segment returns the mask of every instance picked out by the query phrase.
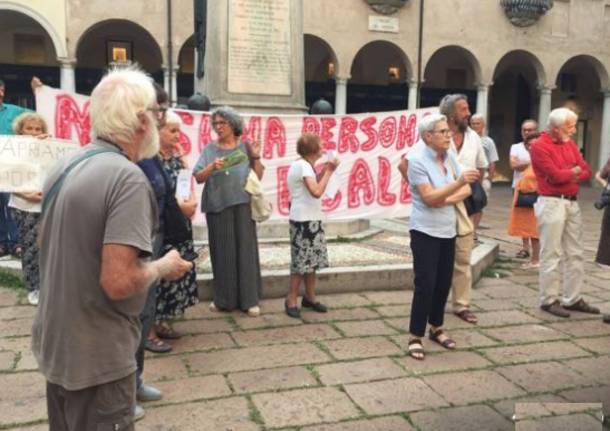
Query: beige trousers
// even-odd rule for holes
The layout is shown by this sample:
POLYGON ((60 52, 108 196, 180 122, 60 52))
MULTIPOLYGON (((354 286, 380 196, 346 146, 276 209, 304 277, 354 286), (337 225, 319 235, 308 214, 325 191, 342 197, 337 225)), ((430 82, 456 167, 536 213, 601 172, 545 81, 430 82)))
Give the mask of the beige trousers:
POLYGON ((541 305, 547 305, 561 299, 562 305, 571 305, 579 300, 584 274, 584 262, 582 240, 582 227, 581 212, 577 202, 559 198, 540 196, 534 207, 539 232, 541 249, 540 256, 539 283, 541 305), (563 297, 560 299, 560 286, 563 281, 563 297))
POLYGON ((472 280, 472 275, 470 263, 472 251, 474 244, 474 233, 456 237, 455 256, 454 269, 452 281, 452 303, 454 312, 459 312, 469 308, 471 300, 472 280))

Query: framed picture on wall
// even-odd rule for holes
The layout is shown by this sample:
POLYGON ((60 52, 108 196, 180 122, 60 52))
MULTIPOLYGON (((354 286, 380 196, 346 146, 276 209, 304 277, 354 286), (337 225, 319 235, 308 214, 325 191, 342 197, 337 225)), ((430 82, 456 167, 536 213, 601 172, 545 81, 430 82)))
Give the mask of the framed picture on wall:
POLYGON ((110 40, 106 42, 107 48, 107 63, 131 63, 133 59, 133 45, 131 41, 124 41, 110 40))

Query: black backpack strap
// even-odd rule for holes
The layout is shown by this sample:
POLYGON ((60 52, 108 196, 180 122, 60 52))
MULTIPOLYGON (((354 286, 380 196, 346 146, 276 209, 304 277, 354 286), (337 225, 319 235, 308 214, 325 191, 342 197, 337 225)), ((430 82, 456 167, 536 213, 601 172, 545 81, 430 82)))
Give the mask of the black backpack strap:
POLYGON ((41 215, 44 215, 46 210, 54 200, 62 186, 64 181, 71 170, 83 161, 98 154, 107 153, 111 153, 122 154, 117 149, 101 148, 86 152, 82 155, 70 163, 49 189, 47 193, 44 194, 42 204, 41 215))

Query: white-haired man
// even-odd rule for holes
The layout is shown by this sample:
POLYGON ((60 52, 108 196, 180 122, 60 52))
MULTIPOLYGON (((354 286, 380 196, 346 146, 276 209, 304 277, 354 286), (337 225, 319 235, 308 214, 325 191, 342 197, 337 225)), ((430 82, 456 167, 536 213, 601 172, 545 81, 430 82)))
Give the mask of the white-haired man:
MULTIPOLYGON (((479 135, 469 127, 470 111, 467 97, 462 94, 449 94, 442 99, 439 106, 440 113, 446 116, 449 127, 452 133, 452 147, 457 153, 457 158, 463 170, 470 169, 479 169, 482 178, 488 164, 479 135)), ((471 302, 472 276, 470 262, 474 241, 474 233, 456 237, 456 251, 453 278, 452 302, 454 314, 469 323, 475 324, 479 320, 470 309, 471 302)), ((470 214, 473 221, 480 209, 473 214, 470 214)))
POLYGON ((157 153, 159 143, 155 114, 158 108, 151 79, 136 69, 110 71, 92 92, 89 113, 91 118, 92 142, 59 163, 45 183, 40 236, 40 268, 41 278, 40 301, 33 327, 33 352, 47 381, 47 400, 50 431, 108 429, 132 430, 136 390, 136 369, 135 352, 140 340, 140 324, 138 316, 143 306, 149 286, 159 278, 174 279, 181 277, 193 265, 181 259, 177 251, 171 251, 159 260, 149 261, 157 211, 154 195, 145 176, 134 162, 157 153))
POLYGON ((584 267, 581 212, 577 200, 580 183, 591 178, 590 168, 584 160, 576 144, 571 138, 575 132, 578 118, 576 114, 567 108, 558 108, 550 112, 546 131, 532 143, 530 150, 531 162, 537 178, 539 197, 534 207, 539 231, 541 244, 539 277, 540 305, 542 310, 561 317, 570 317, 569 310, 598 314, 600 310, 586 303, 582 298, 581 291, 584 275, 584 267), (563 297, 560 301, 560 285, 563 281, 563 297))

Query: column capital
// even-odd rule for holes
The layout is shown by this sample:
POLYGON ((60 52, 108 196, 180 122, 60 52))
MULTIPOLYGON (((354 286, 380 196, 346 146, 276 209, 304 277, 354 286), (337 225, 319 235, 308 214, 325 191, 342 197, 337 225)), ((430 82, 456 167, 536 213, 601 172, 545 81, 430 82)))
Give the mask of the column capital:
POLYGON ((543 84, 540 84, 536 87, 540 94, 549 94, 549 96, 556 87, 554 86, 547 86, 543 84))
POLYGON ((351 78, 351 76, 349 75, 337 75, 332 79, 334 79, 337 85, 346 85, 347 83, 351 78))
POLYGON ((488 83, 484 82, 477 82, 479 83, 475 83, 475 88, 476 86, 477 91, 486 91, 490 88, 489 87, 493 85, 493 82, 488 83))
POLYGON ((77 59, 75 58, 61 57, 57 57, 57 61, 59 62, 62 67, 73 67, 76 65, 77 61, 77 59))

